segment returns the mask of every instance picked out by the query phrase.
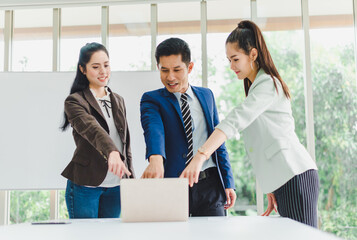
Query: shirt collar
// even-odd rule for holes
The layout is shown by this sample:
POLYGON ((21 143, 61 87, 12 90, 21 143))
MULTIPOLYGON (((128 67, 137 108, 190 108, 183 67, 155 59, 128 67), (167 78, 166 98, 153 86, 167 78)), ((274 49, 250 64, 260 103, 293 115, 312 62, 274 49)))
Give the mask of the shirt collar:
MULTIPOLYGON (((185 93, 188 95, 188 99, 193 99, 194 94, 192 90, 192 88, 189 84, 188 88, 185 93)), ((182 94, 183 93, 178 92, 174 92, 176 93, 173 93, 178 100, 179 102, 182 94)))
POLYGON ((95 91, 93 89, 89 88, 93 95, 96 99, 97 100, 101 100, 99 99, 104 100, 110 100, 110 93, 108 89, 107 88, 106 86, 105 89, 106 95, 100 98, 97 97, 95 91))

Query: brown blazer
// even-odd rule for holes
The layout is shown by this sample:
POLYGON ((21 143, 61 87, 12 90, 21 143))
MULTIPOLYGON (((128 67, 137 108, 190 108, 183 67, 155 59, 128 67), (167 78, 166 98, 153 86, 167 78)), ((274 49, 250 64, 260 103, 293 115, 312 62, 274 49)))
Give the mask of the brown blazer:
MULTIPOLYGON (((107 160, 110 152, 115 151, 119 151, 112 140, 109 135, 109 129, 106 121, 101 109, 89 88, 85 90, 69 95, 65 101, 65 112, 73 129, 73 135, 76 147, 72 160, 67 166, 62 173, 64 177, 79 185, 96 186, 100 185, 103 181, 108 171, 108 164, 107 160)), ((123 152, 119 152, 121 157, 131 174, 130 178, 135 178, 132 162, 132 157, 130 147, 130 138, 128 126, 126 119, 126 110, 123 98, 117 94, 112 92, 108 87, 108 91, 111 92, 110 96, 114 121, 123 145, 123 152)))

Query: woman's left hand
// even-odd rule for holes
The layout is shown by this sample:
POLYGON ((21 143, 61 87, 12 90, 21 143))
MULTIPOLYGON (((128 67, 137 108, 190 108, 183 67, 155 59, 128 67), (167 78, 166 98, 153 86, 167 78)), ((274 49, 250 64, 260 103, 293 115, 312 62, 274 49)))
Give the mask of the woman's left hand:
POLYGON ((206 160, 204 155, 200 154, 196 154, 190 162, 186 167, 182 173, 181 172, 180 178, 188 178, 190 188, 191 187, 192 187, 194 183, 196 183, 198 182, 199 174, 200 172, 204 161, 206 160))
POLYGON ((277 212, 277 203, 275 197, 273 193, 268 193, 267 195, 268 201, 268 205, 267 210, 260 216, 269 216, 272 211, 272 210, 276 210, 274 211, 277 212))

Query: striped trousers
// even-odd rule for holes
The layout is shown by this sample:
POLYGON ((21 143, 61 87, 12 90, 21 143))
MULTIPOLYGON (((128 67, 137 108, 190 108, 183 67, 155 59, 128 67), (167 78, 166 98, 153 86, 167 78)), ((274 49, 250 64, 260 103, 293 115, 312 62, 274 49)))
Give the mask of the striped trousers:
POLYGON ((312 169, 300 174, 295 176, 286 183, 281 187, 273 192, 275 196, 277 203, 278 211, 280 216, 290 218, 302 223, 312 226, 317 228, 317 207, 319 191, 319 180, 317 170, 312 169))

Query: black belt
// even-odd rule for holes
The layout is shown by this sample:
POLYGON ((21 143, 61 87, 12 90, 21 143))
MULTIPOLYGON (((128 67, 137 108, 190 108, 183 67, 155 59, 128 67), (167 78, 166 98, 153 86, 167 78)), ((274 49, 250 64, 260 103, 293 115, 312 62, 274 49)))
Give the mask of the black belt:
POLYGON ((212 167, 205 169, 206 170, 200 172, 199 175, 199 179, 198 179, 199 181, 213 176, 217 176, 218 175, 218 171, 216 167, 212 167))

